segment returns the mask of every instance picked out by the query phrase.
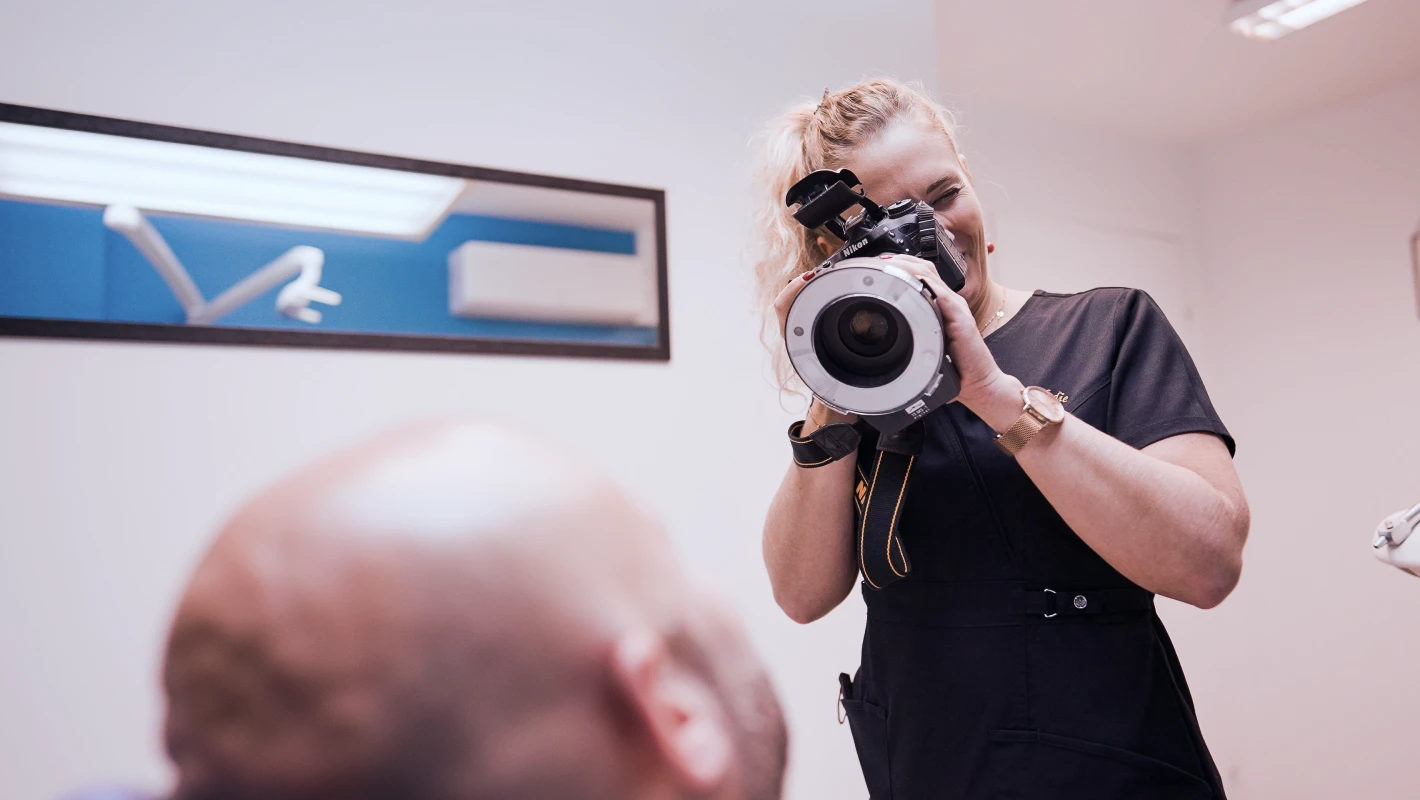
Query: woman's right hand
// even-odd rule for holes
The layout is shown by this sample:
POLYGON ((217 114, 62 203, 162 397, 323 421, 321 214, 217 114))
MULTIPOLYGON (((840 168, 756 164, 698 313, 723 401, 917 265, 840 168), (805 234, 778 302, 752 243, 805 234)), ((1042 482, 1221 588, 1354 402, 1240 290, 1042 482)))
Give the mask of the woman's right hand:
POLYGON ((814 271, 809 271, 800 274, 791 279, 775 298, 774 303, 774 308, 778 321, 781 337, 786 333, 786 321, 789 310, 797 296, 814 276, 814 271))
MULTIPOLYGON (((809 271, 794 277, 780 292, 775 298, 774 306, 782 339, 786 333, 786 322, 789 309, 799 294, 816 273, 809 271)), ((836 423, 853 423, 859 418, 855 415, 841 413, 822 405, 815 397, 805 415, 805 424, 801 431, 804 436, 821 426, 836 423), (814 405, 820 406, 815 410, 814 405)))

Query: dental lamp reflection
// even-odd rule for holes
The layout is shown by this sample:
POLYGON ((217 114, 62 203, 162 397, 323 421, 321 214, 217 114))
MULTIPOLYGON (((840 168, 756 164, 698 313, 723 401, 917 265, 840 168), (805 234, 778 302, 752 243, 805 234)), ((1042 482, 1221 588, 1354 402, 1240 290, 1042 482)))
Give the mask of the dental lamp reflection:
POLYGON ((1420 535, 1416 531, 1420 526, 1420 503, 1407 510, 1399 511, 1385 518, 1377 527, 1372 545, 1374 554, 1379 560, 1420 577, 1420 535))
POLYGON ((325 253, 317 248, 303 245, 294 247, 240 281, 211 301, 206 300, 186 269, 161 235, 138 209, 130 206, 113 205, 106 208, 103 217, 104 225, 124 236, 144 255, 168 286, 183 309, 186 323, 192 325, 209 325, 279 285, 286 283, 277 296, 275 303, 278 314, 314 325, 321 323, 322 313, 308 306, 313 302, 332 306, 339 305, 342 299, 340 294, 319 285, 325 253))

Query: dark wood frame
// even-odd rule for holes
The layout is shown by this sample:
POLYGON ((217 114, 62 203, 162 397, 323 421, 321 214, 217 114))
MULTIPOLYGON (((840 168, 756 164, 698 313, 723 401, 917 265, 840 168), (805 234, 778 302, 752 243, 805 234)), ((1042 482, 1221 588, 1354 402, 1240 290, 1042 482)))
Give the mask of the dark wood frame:
POLYGON ((655 209, 659 322, 655 346, 594 344, 487 338, 354 333, 50 319, 0 316, 0 336, 160 342, 432 352, 483 353, 669 361, 670 344, 665 194, 664 190, 397 157, 0 103, 0 121, 161 141, 469 179, 651 200, 655 209))

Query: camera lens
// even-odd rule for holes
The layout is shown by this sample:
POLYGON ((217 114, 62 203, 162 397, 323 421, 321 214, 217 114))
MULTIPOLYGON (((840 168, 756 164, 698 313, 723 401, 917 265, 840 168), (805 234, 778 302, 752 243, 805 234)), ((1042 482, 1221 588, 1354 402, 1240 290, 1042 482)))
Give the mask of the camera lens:
POLYGON ((839 381, 862 388, 872 388, 890 383, 906 369, 912 350, 912 336, 910 328, 900 312, 890 304, 877 297, 850 296, 837 299, 823 310, 815 324, 815 347, 820 362, 828 373, 839 381))
POLYGON ((851 338, 864 348, 875 348, 881 346, 884 342, 889 341, 889 337, 895 333, 891 328, 890 318, 877 309, 869 308, 858 308, 848 320, 848 326, 851 338))

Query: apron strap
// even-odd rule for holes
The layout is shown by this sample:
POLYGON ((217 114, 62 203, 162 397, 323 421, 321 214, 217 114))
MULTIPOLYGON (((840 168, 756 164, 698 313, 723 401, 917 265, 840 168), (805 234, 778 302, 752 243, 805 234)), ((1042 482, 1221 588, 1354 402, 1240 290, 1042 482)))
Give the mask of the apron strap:
POLYGON ((908 580, 888 591, 874 591, 864 582, 863 592, 869 619, 917 626, 941 628, 1073 624, 1096 621, 1109 624, 1128 621, 1145 621, 1153 616, 1154 595, 1138 586, 1089 587, 1061 585, 1059 589, 1031 587, 1020 581, 937 582, 908 580))
POLYGON ((1136 588, 1086 589, 1047 589, 1028 591, 1025 595, 1025 613, 1029 616, 1039 616, 1046 619, 1113 614, 1124 614, 1149 611, 1153 609, 1153 595, 1136 588))

